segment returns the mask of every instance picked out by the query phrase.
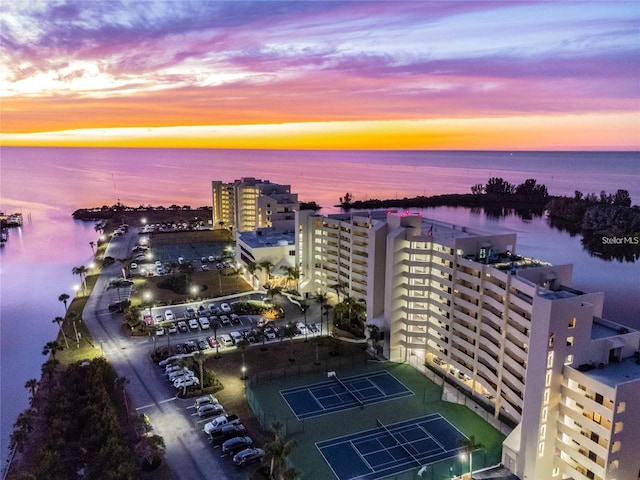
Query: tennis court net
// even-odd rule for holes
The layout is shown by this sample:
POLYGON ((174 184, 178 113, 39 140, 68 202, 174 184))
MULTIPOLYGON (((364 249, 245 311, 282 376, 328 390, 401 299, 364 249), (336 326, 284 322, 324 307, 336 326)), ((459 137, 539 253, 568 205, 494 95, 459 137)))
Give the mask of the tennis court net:
POLYGON ((361 407, 364 407, 364 404, 360 398, 350 389, 334 374, 333 377, 342 387, 345 390, 356 400, 361 407))
POLYGON ((403 441, 403 440, 397 438, 395 434, 378 419, 376 418, 377 425, 385 430, 395 441, 397 446, 400 446, 409 456, 416 464, 417 466, 421 466, 421 461, 417 459, 417 458, 412 452, 408 450, 403 441))

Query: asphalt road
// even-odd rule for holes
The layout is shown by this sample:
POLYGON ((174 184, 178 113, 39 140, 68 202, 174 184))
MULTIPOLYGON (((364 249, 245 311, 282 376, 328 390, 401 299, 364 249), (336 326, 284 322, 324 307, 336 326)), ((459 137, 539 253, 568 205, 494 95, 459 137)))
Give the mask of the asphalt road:
MULTIPOLYGON (((97 348, 101 349, 118 374, 127 378, 130 382, 126 385, 129 401, 133 403, 129 408, 148 415, 155 433, 163 437, 166 445, 166 459, 177 479, 192 480, 202 479, 241 480, 248 479, 253 468, 239 469, 234 466, 230 458, 220 458, 219 449, 213 449, 202 431, 203 423, 194 413, 192 400, 176 399, 176 391, 167 381, 163 371, 151 361, 149 355, 154 345, 154 338, 129 338, 121 334, 120 327, 122 323, 121 315, 109 312, 108 306, 112 298, 112 290, 107 290, 110 279, 121 275, 122 264, 117 262, 102 271, 83 313, 83 318, 92 333, 97 348)), ((131 227, 127 233, 120 237, 114 237, 107 254, 117 259, 128 257, 139 237, 137 228, 131 227)), ((198 334, 178 334, 182 342, 194 338, 205 338, 205 331, 198 334)))

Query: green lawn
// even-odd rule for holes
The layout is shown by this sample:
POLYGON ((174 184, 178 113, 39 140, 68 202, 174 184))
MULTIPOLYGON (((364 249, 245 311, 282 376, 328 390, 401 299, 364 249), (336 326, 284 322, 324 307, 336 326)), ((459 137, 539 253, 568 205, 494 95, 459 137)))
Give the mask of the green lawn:
MULTIPOLYGON (((365 365, 357 361, 355 365, 331 366, 327 369, 335 369, 340 377, 386 369, 412 391, 414 395, 376 404, 366 405, 363 409, 357 408, 299 421, 293 414, 278 392, 283 389, 326 381, 327 377, 324 368, 320 372, 299 376, 273 379, 258 383, 250 383, 247 395, 258 417, 266 428, 276 420, 284 424, 284 429, 298 444, 290 456, 291 465, 300 472, 300 479, 335 478, 328 465, 315 446, 316 442, 377 427, 376 418, 387 424, 438 412, 467 436, 472 435, 486 447, 484 451, 476 452, 473 459, 474 470, 498 463, 500 459, 501 446, 504 436, 498 431, 466 407, 441 401, 441 388, 409 365, 389 363, 365 365)), ((430 467, 422 478, 435 480, 449 477, 451 467, 456 475, 468 470, 468 463, 452 458, 430 467)), ((415 479, 416 470, 392 477, 400 479, 415 479)))

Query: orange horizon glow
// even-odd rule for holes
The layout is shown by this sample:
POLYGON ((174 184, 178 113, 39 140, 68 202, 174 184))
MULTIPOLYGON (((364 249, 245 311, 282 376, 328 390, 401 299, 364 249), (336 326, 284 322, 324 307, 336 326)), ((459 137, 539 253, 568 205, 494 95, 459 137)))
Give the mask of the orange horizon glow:
POLYGON ((638 149, 638 135, 632 132, 640 131, 640 121, 635 114, 594 114, 590 115, 557 117, 551 116, 432 120, 409 120, 283 123, 275 124, 113 128, 80 129, 55 132, 0 134, 0 143, 4 146, 161 148, 240 149, 359 150, 621 150, 634 151, 638 149), (564 126, 569 123, 578 132, 569 137, 564 126))

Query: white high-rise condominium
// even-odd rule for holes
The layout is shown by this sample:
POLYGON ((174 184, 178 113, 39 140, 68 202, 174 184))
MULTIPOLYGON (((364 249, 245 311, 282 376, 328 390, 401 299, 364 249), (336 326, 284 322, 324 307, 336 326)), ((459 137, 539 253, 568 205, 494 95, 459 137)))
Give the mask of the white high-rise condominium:
POLYGON ((604 294, 582 292, 571 287, 572 265, 555 265, 516 254, 516 234, 478 234, 462 228, 406 214, 356 213, 323 216, 301 211, 297 216, 297 261, 305 291, 331 291, 336 286, 367 304, 367 322, 377 324, 384 333, 383 354, 393 361, 405 362, 415 357, 482 402, 488 404, 496 417, 510 418, 517 425, 503 444, 503 464, 521 479, 637 480, 640 470, 640 333, 602 318, 604 294))

